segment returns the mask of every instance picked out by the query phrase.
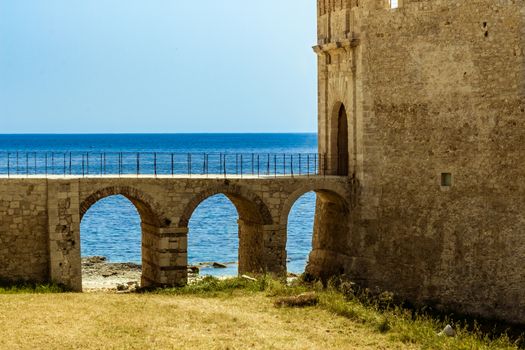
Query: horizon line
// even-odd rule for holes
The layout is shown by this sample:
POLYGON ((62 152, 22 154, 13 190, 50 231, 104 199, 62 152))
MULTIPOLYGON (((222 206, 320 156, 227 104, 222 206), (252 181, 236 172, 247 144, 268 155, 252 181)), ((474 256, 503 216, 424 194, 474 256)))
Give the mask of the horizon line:
POLYGON ((171 133, 161 132, 102 132, 98 133, 94 132, 79 132, 61 133, 45 132, 31 133, 33 132, 25 133, 21 132, 9 133, 0 133, 1 136, 24 135, 232 135, 253 134, 251 135, 262 134, 268 135, 277 134, 318 134, 318 131, 307 131, 303 132, 175 132, 171 133))

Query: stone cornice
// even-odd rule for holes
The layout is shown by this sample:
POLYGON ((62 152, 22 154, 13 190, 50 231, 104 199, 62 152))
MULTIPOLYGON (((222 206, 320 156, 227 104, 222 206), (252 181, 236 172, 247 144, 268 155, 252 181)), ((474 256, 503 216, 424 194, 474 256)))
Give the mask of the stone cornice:
POLYGON ((340 49, 353 48, 359 46, 360 42, 360 38, 353 38, 351 39, 347 39, 340 41, 331 42, 326 44, 317 45, 313 47, 314 52, 319 55, 323 55, 327 54, 332 51, 340 49))

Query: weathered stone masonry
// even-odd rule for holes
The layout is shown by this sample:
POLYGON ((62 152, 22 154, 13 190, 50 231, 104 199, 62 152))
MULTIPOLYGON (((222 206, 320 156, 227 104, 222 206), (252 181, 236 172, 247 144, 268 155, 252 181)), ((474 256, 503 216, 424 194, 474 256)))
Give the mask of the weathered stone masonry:
POLYGON ((403 0, 398 9, 390 9, 387 0, 318 0, 318 45, 314 48, 319 58, 319 134, 320 152, 326 152, 332 160, 338 154, 348 154, 349 174, 359 185, 357 204, 351 214, 350 247, 341 258, 346 272, 363 286, 393 291, 399 296, 417 303, 431 304, 439 308, 521 323, 525 321, 525 0, 403 0), (348 149, 339 149, 341 133, 348 138, 348 149), (341 113, 347 120, 347 129, 341 128, 341 113))
MULTIPOLYGON (((317 191, 320 203, 334 208, 333 218, 318 217, 318 221, 329 222, 342 219, 340 236, 346 236, 350 205, 345 198, 350 198, 349 185, 345 177, 306 177, 213 179, 209 178, 156 178, 152 177, 100 178, 0 179, 0 270, 0 278, 61 282, 75 290, 81 290, 80 235, 80 224, 82 217, 90 207, 100 199, 113 195, 123 195, 135 205, 140 215, 142 224, 142 251, 143 269, 142 284, 146 286, 180 285, 187 282, 187 251, 188 223, 194 210, 203 200, 217 194, 224 194, 233 202, 239 214, 239 273, 269 273, 282 276, 286 274, 286 230, 289 211, 297 199, 307 192, 317 191)), ((340 248, 342 243, 326 236, 332 233, 320 227, 318 238, 312 253, 313 258, 310 264, 315 271, 325 271, 324 265, 332 263, 316 258, 317 252, 340 248)))

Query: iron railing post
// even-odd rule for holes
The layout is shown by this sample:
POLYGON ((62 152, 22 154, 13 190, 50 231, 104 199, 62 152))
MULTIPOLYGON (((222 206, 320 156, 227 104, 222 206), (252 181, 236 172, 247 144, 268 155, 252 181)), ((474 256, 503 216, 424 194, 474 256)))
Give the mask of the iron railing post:
POLYGON ((275 153, 274 158, 274 177, 277 177, 277 156, 275 153))
POLYGON ((158 153, 154 152, 154 176, 157 177, 157 154, 158 153))
MULTIPOLYGON (((205 173, 205 157, 203 153, 202 160, 202 166, 199 166, 199 170, 202 169, 201 175, 204 175, 205 173)), ((200 160, 200 157, 199 158, 200 160)))
POLYGON ((171 153, 171 174, 173 178, 174 175, 174 155, 175 154, 171 153))
POLYGON ((307 154, 307 175, 309 178, 310 174, 310 154, 307 154))
POLYGON ((136 172, 138 178, 140 174, 140 154, 141 153, 137 152, 136 157, 136 172))
POLYGON ((203 157, 202 169, 201 167, 202 171, 202 175, 205 175, 205 169, 206 165, 205 158, 205 154, 204 152, 202 157, 203 157))
POLYGON ((222 159, 223 163, 223 171, 225 179, 227 177, 226 162, 226 154, 224 154, 222 159))
POLYGON ((290 154, 290 176, 291 174, 293 178, 293 154, 290 154))
POLYGON ((205 154, 206 160, 205 158, 206 166, 206 175, 208 178, 209 172, 209 154, 205 154))

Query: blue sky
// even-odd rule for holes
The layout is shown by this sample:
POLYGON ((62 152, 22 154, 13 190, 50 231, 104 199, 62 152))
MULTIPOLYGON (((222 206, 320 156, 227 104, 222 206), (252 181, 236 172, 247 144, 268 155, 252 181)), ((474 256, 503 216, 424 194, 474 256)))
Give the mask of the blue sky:
POLYGON ((207 132, 308 132, 317 130, 316 58, 311 49, 316 40, 316 8, 314 0, 204 0, 194 1, 172 0, 0 0, 0 133, 36 133, 207 132))

